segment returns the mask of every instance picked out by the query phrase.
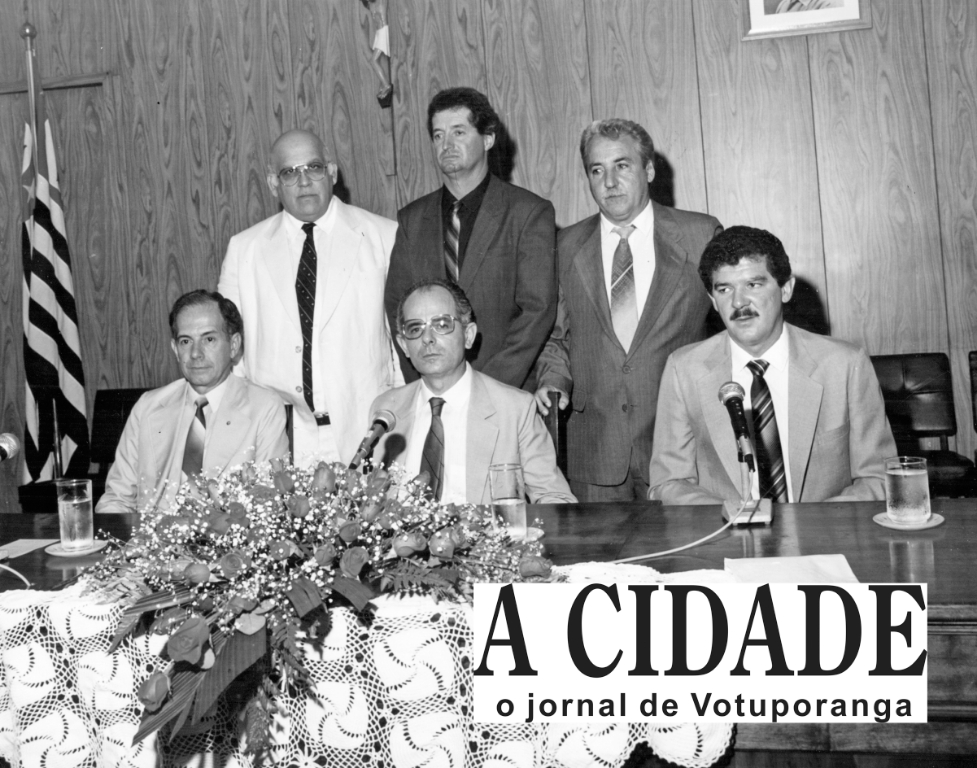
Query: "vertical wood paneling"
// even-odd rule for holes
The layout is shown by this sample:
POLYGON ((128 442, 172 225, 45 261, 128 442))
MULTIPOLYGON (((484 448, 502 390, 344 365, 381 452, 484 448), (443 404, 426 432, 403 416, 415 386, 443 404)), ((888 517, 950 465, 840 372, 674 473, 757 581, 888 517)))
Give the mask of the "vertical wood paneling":
MULTIPOLYGON (((25 95, 2 95, 0 99, 0 135, 5 139, 0 145, 0 209, 0 361, 0 431, 23 435, 24 375, 22 349, 22 293, 21 242, 23 195, 20 180, 24 123, 28 113, 25 95)), ((20 461, 0 462, 0 514, 19 511, 16 489, 20 479, 20 461)), ((9 13, 0 10, 0 26, 5 26, 9 13)))
POLYGON ((947 350, 947 328, 939 233, 921 8, 919 2, 873 3, 873 29, 852 33, 809 35, 810 56, 823 231, 832 334, 861 344, 870 354, 947 350))
POLYGON ((672 173, 671 191, 675 206, 698 211, 707 211, 695 52, 695 41, 691 0, 632 0, 610 3, 599 0, 588 0, 586 5, 593 108, 594 118, 621 117, 637 121, 646 128, 667 165, 658 165, 658 175, 672 173))
POLYGON ((769 230, 783 241, 795 274, 806 286, 795 298, 795 307, 802 317, 793 318, 798 322, 827 318, 826 296, 806 37, 797 37, 741 42, 743 5, 696 0, 694 8, 709 210, 727 226, 744 224, 769 230))
POLYGON ((968 352, 977 349, 977 5, 966 0, 936 0, 923 5, 932 111, 940 226, 946 290, 946 303, 950 352, 958 426, 957 451, 972 458, 977 444, 973 423, 968 352))
POLYGON ((116 9, 119 21, 122 117, 127 151, 127 181, 130 203, 130 247, 125 260, 129 294, 133 307, 129 325, 118 330, 135 334, 141 342, 129 361, 130 386, 157 386, 178 376, 166 329, 166 317, 174 299, 187 290, 216 284, 221 255, 211 237, 210 219, 211 199, 209 164, 201 101, 204 95, 200 71, 199 32, 196 3, 131 3, 119 0, 116 9))
POLYGON ((110 68, 117 58, 113 19, 111 11, 113 0, 29 0, 31 20, 41 33, 37 39, 39 62, 44 79, 103 72, 110 68))
POLYGON ((383 121, 389 121, 389 114, 382 111, 376 101, 377 84, 369 62, 368 18, 359 4, 340 0, 321 2, 289 3, 289 19, 292 59, 297 105, 296 125, 315 131, 323 139, 338 165, 353 204, 391 217, 395 216, 394 185, 385 169, 392 166, 392 159, 388 157, 386 162, 378 162, 378 155, 392 153, 393 149, 383 121))
POLYGON ((27 6, 27 0, 11 0, 0 4, 0 27, 3 31, 2 36, 3 43, 0 47, 0 82, 8 82, 19 81, 25 77, 24 46, 19 34, 20 27, 30 15, 27 6))
POLYGON ((577 148, 581 131, 592 119, 584 4, 582 0, 486 0, 483 8, 485 25, 488 75, 488 96, 506 126, 516 148, 512 181, 552 201, 555 206, 558 226, 567 226, 586 216, 593 204, 583 179, 577 148))
POLYGON ((200 5, 201 35, 206 64, 202 69, 205 92, 204 115, 207 127, 213 200, 212 236, 221 259, 231 236, 270 215, 279 208, 268 188, 264 172, 269 147, 276 137, 295 124, 292 90, 292 71, 288 32, 288 13, 286 0, 255 3, 244 0, 217 0, 200 5))
POLYGON ((399 0, 390 4, 389 21, 391 26, 392 76, 395 90, 394 107, 397 165, 396 191, 398 208, 437 188, 442 183, 432 158, 430 141, 427 131, 427 107, 431 98, 442 88, 466 85, 487 93, 484 44, 480 0, 458 0, 449 4, 433 0, 399 0))

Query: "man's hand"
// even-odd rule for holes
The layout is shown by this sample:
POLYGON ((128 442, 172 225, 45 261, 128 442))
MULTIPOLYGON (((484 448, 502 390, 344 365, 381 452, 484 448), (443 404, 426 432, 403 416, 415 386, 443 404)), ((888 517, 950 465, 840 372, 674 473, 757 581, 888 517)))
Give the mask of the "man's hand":
POLYGON ((539 409, 544 417, 549 415, 550 407, 550 394, 554 393, 559 395, 559 401, 558 406, 560 410, 564 410, 570 402, 567 393, 556 387, 548 385, 542 385, 536 390, 535 397, 539 409))

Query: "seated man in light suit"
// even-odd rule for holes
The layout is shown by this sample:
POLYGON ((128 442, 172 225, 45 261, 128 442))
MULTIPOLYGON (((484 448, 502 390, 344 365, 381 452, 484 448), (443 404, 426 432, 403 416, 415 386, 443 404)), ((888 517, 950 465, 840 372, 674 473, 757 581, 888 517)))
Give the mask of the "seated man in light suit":
POLYGON ((178 298, 170 314, 171 345, 184 378, 144 394, 134 407, 128 419, 106 480, 106 489, 95 510, 101 513, 135 512, 168 506, 181 483, 193 475, 215 476, 251 460, 259 462, 286 455, 288 448, 284 404, 276 394, 231 374, 231 367, 241 351, 243 327, 241 317, 234 303, 217 293, 197 289, 178 298))
POLYGON ((419 381, 383 393, 374 401, 371 414, 383 408, 396 414, 397 424, 378 446, 375 455, 385 464, 396 460, 413 476, 425 469, 430 475, 435 498, 445 502, 490 504, 489 466, 498 463, 514 463, 522 465, 528 495, 533 503, 572 503, 576 501, 557 465, 553 443, 537 411, 533 396, 474 370, 464 359, 478 332, 470 303, 460 287, 443 279, 418 282, 401 298, 397 311, 397 341, 421 376, 419 381))
POLYGON ((884 499, 884 458, 897 452, 886 416, 879 384, 868 356, 853 344, 807 332, 784 322, 783 305, 790 300, 795 282, 788 258, 779 239, 764 231, 737 225, 714 237, 706 247, 698 271, 712 302, 726 326, 726 332, 677 350, 668 359, 662 379, 650 472, 650 498, 669 504, 718 504, 741 499, 741 472, 731 420, 717 393, 726 381, 738 382, 745 390, 744 406, 758 465, 752 481, 752 497, 784 502, 884 499))

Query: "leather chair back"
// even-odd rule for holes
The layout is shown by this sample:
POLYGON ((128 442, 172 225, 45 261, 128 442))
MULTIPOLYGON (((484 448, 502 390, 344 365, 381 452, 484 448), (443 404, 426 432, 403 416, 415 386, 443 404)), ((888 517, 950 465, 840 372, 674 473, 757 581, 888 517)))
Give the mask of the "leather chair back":
POLYGON ((946 437, 956 435, 956 421, 948 356, 942 353, 913 354, 873 356, 871 359, 881 386, 887 415, 898 445, 925 437, 940 437, 943 450, 947 449, 946 437))

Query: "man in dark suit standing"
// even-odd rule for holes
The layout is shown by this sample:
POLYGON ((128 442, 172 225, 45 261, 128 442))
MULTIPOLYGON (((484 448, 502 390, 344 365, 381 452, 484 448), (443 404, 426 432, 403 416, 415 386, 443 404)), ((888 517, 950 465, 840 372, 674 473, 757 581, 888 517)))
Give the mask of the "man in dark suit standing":
MULTIPOLYGON (((444 182, 442 188, 408 204, 398 214, 399 224, 385 287, 385 305, 392 328, 396 327, 396 303, 409 287, 420 280, 451 279, 466 292, 477 315, 480 334, 468 356, 475 369, 509 385, 522 387, 553 326, 556 313, 555 214, 551 203, 524 189, 503 182, 489 173, 488 158, 499 129, 499 118, 486 97, 472 88, 452 88, 437 93, 428 107, 428 124, 434 155, 444 182)), ((406 381, 416 380, 419 374, 402 354, 401 363, 406 381)))
POLYGON ((649 135, 639 124, 617 118, 593 122, 581 135, 581 153, 591 192, 601 212, 561 231, 558 238, 559 305, 555 327, 539 359, 537 401, 545 415, 550 392, 558 392, 561 410, 572 401, 573 412, 567 425, 568 477, 572 491, 582 501, 616 501, 648 498, 648 473, 660 381, 667 357, 674 349, 705 338, 709 302, 698 284, 697 266, 705 245, 723 228, 713 216, 667 208, 650 201, 648 184, 654 179, 653 145, 649 135))

